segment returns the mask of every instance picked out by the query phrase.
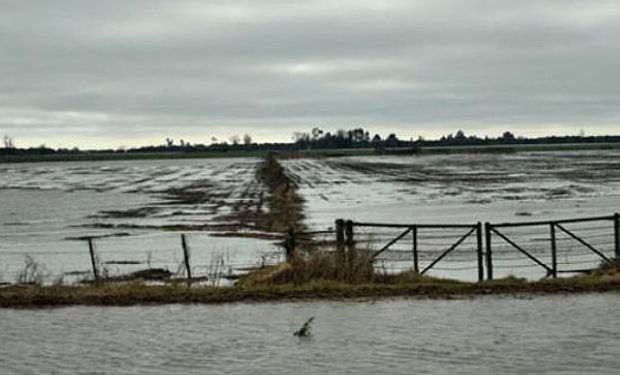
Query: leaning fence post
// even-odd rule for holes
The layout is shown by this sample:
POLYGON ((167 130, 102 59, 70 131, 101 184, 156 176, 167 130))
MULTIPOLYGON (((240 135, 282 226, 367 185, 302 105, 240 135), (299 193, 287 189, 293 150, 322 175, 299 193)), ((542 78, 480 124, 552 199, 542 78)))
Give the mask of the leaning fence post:
POLYGON ((556 242, 555 223, 551 221, 550 226, 550 232, 551 250, 552 272, 552 276, 553 278, 557 278, 557 246, 556 242))
POLYGON ((614 250, 616 264, 620 264, 620 214, 616 213, 614 215, 614 250))
POLYGON ((478 222, 476 225, 477 248, 478 275, 478 281, 480 282, 484 280, 483 248, 482 229, 482 223, 478 222))
POLYGON ((413 255, 414 271, 419 274, 419 270, 418 249, 418 239, 417 241, 418 230, 417 226, 414 225, 411 230, 412 230, 412 249, 413 255))
POLYGON ((344 244, 345 240, 344 227, 344 220, 340 219, 335 220, 336 238, 336 246, 337 254, 340 256, 344 254, 344 248, 345 248, 344 244))
POLYGON ((90 252, 91 261, 95 282, 99 283, 99 276, 96 259, 94 251, 94 248, 92 238, 88 238, 89 254, 90 252))
POLYGON ((352 260, 355 256, 354 251, 355 253, 354 244, 354 236, 353 223, 351 220, 347 220, 344 224, 344 226, 346 249, 349 261, 353 261, 352 260))
POLYGON ((191 282, 192 276, 191 272, 190 259, 189 249, 187 243, 186 237, 185 234, 182 234, 181 237, 182 246, 184 255, 184 259, 187 275, 188 283, 191 282))
POLYGON ((486 255, 487 277, 488 281, 493 279, 493 274, 492 253, 492 244, 491 246, 492 232, 491 234, 492 227, 490 223, 486 221, 485 226, 486 248, 486 255))

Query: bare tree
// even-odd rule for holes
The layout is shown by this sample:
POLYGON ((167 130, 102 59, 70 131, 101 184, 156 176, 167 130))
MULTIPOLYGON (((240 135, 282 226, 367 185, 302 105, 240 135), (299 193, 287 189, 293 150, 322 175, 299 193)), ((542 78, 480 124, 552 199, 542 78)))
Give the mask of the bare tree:
POLYGON ((8 149, 12 149, 15 148, 14 140, 11 136, 7 135, 4 135, 3 140, 3 142, 4 148, 8 149))
POLYGON ((243 138, 243 142, 247 147, 247 145, 251 145, 253 141, 251 136, 249 134, 245 134, 243 138))
POLYGON ((323 130, 317 127, 316 127, 312 129, 311 132, 312 139, 316 141, 317 140, 323 135, 323 130))
POLYGON ((229 137, 230 142, 234 145, 238 145, 240 142, 241 141, 239 135, 236 135, 236 134, 229 137))

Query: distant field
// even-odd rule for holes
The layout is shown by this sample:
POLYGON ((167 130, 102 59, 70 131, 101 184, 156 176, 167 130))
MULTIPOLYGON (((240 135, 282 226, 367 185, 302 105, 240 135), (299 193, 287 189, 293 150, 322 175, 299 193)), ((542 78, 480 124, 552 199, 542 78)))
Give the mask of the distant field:
MULTIPOLYGON (((249 157, 260 158, 265 156, 270 152, 266 150, 245 151, 241 150, 233 151, 181 152, 131 153, 96 153, 64 154, 34 155, 0 155, 0 163, 29 162, 59 162, 82 161, 131 160, 195 159, 208 158, 220 158, 249 157)), ((505 145, 473 146, 429 146, 413 149, 409 148, 387 149, 383 152, 387 154, 393 153, 404 154, 408 153, 425 154, 479 153, 503 153, 537 151, 603 150, 620 149, 620 143, 566 143, 562 144, 527 144, 505 145)), ((383 153, 370 148, 353 148, 349 149, 313 149, 293 151, 278 151, 285 158, 357 156, 365 156, 383 153)))
MULTIPOLYGON (((163 160, 168 159, 235 158, 240 157, 261 158, 267 155, 270 151, 265 150, 249 151, 238 150, 239 151, 181 152, 136 153, 91 153, 69 154, 29 155, 0 155, 0 163, 37 162, 57 162, 90 161, 125 160, 163 160)), ((361 155, 373 155, 375 150, 366 148, 367 149, 324 149, 293 151, 279 151, 284 157, 329 157, 361 155)))
POLYGON ((241 157, 261 157, 266 155, 267 151, 231 151, 229 152, 169 152, 147 153, 91 153, 69 154, 28 155, 4 155, 0 156, 0 162, 10 163, 15 162, 60 162, 83 161, 131 160, 153 160, 176 159, 222 158, 241 157))
POLYGON ((474 146, 430 146, 421 148, 416 152, 427 154, 458 153, 465 153, 514 152, 552 151, 594 150, 599 150, 620 149, 620 143, 564 143, 560 144, 526 144, 504 145, 474 146))

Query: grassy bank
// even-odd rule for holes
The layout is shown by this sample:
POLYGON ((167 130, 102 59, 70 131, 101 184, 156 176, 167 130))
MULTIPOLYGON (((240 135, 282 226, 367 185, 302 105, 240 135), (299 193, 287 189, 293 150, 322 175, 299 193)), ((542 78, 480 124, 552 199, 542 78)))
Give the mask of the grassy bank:
POLYGON ((318 281, 297 285, 293 284, 243 287, 210 287, 194 286, 189 288, 182 284, 158 286, 149 286, 139 282, 128 284, 112 284, 100 286, 13 286, 0 289, 0 308, 23 308, 80 305, 122 306, 127 305, 184 303, 211 303, 288 301, 311 300, 336 300, 362 298, 407 297, 434 298, 443 299, 462 296, 534 294, 577 293, 620 291, 620 277, 592 277, 584 276, 572 278, 534 282, 524 282, 519 280, 507 279, 481 283, 437 282, 430 281, 395 284, 384 284, 374 283, 352 284, 329 281, 318 281))
POLYGON ((620 273, 615 265, 583 276, 530 282, 522 279, 510 278, 474 283, 428 277, 409 271, 396 274, 376 273, 364 258, 344 259, 321 255, 313 255, 303 258, 293 258, 291 262, 264 268, 246 275, 232 287, 189 286, 181 281, 163 285, 148 285, 139 281, 128 283, 109 283, 97 285, 63 286, 9 286, 0 289, 0 308, 26 308, 77 305, 126 305, 188 303, 204 303, 211 304, 237 302, 295 301, 304 300, 338 300, 364 298, 407 297, 450 299, 456 297, 490 295, 581 293, 620 291, 620 273))

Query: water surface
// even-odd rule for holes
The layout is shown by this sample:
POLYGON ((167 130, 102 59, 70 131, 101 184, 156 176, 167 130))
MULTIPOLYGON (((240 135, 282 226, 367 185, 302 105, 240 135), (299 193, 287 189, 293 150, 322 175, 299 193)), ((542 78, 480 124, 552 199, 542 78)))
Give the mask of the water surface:
POLYGON ((78 307, 44 310, 0 310, 1 364, 3 374, 357 374, 525 374, 536 373, 567 374, 611 374, 620 369, 620 293, 518 298, 510 297, 483 297, 459 300, 425 300, 399 299, 375 301, 275 303, 250 304, 141 306, 137 307, 78 307), (293 333, 310 315, 316 318, 312 337, 305 339, 294 337, 293 333))

